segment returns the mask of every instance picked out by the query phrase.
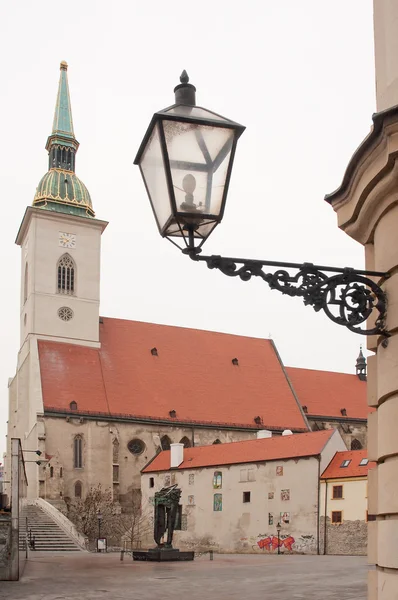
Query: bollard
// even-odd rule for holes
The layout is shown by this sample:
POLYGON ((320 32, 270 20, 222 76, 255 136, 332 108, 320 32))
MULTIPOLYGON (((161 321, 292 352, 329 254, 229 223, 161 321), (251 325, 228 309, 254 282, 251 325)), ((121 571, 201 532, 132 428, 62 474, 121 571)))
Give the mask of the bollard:
POLYGON ((213 561, 213 550, 210 550, 209 555, 210 553, 210 560, 213 561))
POLYGON ((120 561, 122 561, 124 560, 124 551, 123 549, 121 550, 120 561))

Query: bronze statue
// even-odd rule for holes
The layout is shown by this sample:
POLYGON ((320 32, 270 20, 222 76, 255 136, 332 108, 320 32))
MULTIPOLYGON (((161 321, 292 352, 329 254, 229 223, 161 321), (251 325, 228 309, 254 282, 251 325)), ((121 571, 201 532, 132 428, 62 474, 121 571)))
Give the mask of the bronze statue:
POLYGON ((180 516, 178 508, 181 495, 181 490, 175 485, 166 487, 155 493, 154 500, 155 509, 154 520, 154 538, 158 548, 171 549, 174 530, 182 528, 179 522, 180 516), (167 541, 162 545, 161 540, 167 530, 167 541))

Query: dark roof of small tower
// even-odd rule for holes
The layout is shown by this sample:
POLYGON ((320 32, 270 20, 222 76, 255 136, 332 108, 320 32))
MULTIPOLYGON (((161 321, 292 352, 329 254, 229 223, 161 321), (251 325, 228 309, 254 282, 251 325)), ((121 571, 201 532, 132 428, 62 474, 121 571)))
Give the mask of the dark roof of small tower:
POLYGON ((75 156, 79 146, 74 134, 71 106, 67 74, 68 64, 64 60, 60 64, 60 76, 56 103, 54 115, 52 133, 47 139, 46 148, 49 153, 49 169, 39 182, 33 201, 33 205, 47 210, 87 217, 95 217, 90 195, 85 185, 75 174, 75 156))
POLYGON ((366 366, 366 359, 362 351, 362 347, 361 345, 359 354, 356 362, 356 367, 366 366))

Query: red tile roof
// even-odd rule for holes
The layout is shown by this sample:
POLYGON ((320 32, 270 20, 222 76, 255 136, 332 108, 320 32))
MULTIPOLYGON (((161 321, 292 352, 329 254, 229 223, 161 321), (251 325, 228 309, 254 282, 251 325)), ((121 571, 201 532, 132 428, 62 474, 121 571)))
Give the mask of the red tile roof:
POLYGON ((176 422, 189 422, 258 428, 308 430, 296 400, 289 386, 272 342, 268 340, 176 327, 108 318, 104 318, 100 328, 101 349, 42 340, 38 341, 44 406, 45 410, 69 411, 71 401, 77 402, 77 413, 120 415, 176 422), (263 419, 260 426, 253 421, 258 416, 263 419), (153 347, 157 348, 158 356, 150 354, 153 347), (240 363, 236 366, 231 361, 236 357, 240 363), (170 417, 169 412, 175 410, 175 418, 170 417))
POLYGON ((365 476, 367 475, 369 469, 376 466, 376 462, 368 462, 366 465, 360 466, 360 462, 364 459, 367 459, 367 449, 362 450, 350 451, 343 451, 337 452, 321 476, 322 479, 335 479, 365 476), (349 460, 350 462, 346 467, 342 467, 343 462, 349 460))
POLYGON ((366 419, 371 410, 368 406, 367 401, 366 382, 359 379, 357 375, 341 373, 287 367, 286 371, 298 398, 302 406, 307 406, 308 415, 318 415, 344 418, 340 410, 346 409, 346 419, 358 418, 366 419))
MULTIPOLYGON (((319 455, 333 434, 335 430, 326 430, 315 432, 301 433, 285 436, 277 436, 270 438, 194 447, 184 449, 184 462, 177 468, 184 469, 268 461, 319 455)), ((170 451, 162 451, 141 471, 146 473, 170 470, 170 451)))

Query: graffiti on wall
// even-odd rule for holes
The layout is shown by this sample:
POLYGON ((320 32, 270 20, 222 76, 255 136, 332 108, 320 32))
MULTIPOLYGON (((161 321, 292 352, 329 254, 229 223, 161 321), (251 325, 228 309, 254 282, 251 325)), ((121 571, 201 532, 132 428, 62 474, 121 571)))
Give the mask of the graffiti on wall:
POLYGON ((278 541, 278 537, 272 534, 271 535, 263 534, 259 534, 260 539, 257 541, 257 545, 260 549, 271 553, 277 551, 279 546, 280 550, 290 552, 302 552, 302 553, 315 551, 314 550, 315 539, 313 535, 301 535, 297 540, 291 535, 281 535, 278 541))

